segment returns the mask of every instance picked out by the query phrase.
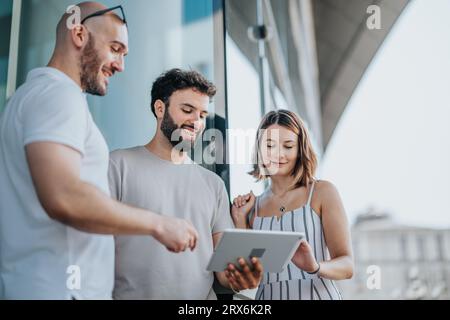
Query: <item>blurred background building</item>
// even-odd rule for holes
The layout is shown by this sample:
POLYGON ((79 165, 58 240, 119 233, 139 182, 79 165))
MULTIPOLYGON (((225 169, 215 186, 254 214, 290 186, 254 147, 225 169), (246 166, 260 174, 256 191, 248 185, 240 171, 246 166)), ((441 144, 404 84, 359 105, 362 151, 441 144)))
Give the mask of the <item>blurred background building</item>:
POLYGON ((434 229, 414 227, 399 224, 388 214, 370 209, 366 213, 359 215, 352 228, 352 237, 356 269, 353 279, 339 283, 347 299, 409 299, 413 300, 426 299, 450 299, 450 229, 434 229), (372 276, 379 277, 379 284, 378 288, 371 280, 372 276), (377 270, 374 275, 374 266, 377 270))
MULTIPOLYGON (((126 60, 126 71, 113 77, 107 97, 88 97, 91 111, 111 150, 145 144, 154 133, 156 123, 150 109, 150 89, 155 78, 165 70, 178 67, 198 70, 216 83, 219 89, 207 126, 221 131, 226 139, 224 156, 232 161, 252 150, 254 135, 245 141, 227 133, 227 129, 256 129, 263 115, 270 110, 284 108, 297 112, 308 124, 317 153, 323 157, 344 111, 374 57, 409 2, 404 0, 139 0, 102 0, 106 6, 124 5, 129 27, 130 53, 126 60), (372 30, 367 27, 368 7, 376 4, 382 14, 382 28, 372 30)), ((355 279, 342 283, 345 298, 449 298, 449 231, 415 228, 397 225, 386 216, 369 212, 358 219, 353 227, 353 238, 357 268, 355 279), (378 265, 382 273, 382 290, 368 290, 366 268, 370 265, 378 265)), ((23 82, 31 69, 47 64, 54 46, 56 24, 68 6, 75 3, 70 0, 0 0, 0 113, 6 101, 23 82)), ((225 164, 220 162, 205 167, 219 174, 226 183, 231 197, 253 190, 258 194, 264 187, 247 174, 250 162, 225 164)))

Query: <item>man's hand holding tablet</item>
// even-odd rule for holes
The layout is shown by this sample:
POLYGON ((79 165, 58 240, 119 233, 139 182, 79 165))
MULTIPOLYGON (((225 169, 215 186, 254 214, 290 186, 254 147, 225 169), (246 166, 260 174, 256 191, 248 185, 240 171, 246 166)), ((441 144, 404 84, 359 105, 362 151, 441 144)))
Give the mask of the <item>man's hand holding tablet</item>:
POLYGON ((232 263, 229 263, 226 270, 225 269, 225 274, 229 282, 230 286, 233 291, 239 291, 249 289, 253 289, 257 287, 261 281, 263 274, 263 268, 261 262, 258 258, 253 257, 250 261, 252 265, 250 266, 244 258, 239 258, 237 262, 238 268, 232 263))

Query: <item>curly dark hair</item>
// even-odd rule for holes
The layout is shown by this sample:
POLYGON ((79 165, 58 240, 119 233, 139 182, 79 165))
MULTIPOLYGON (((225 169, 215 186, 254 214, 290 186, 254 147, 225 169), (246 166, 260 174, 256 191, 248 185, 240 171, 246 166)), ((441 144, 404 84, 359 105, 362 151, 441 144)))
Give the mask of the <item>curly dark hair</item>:
POLYGON ((170 102, 170 98, 175 91, 186 89, 193 89, 208 96, 211 101, 217 91, 215 85, 209 81, 197 71, 185 71, 177 68, 167 71, 157 78, 153 84, 151 92, 151 108, 154 115, 156 116, 155 109, 155 102, 159 100, 163 101, 168 107, 170 102))

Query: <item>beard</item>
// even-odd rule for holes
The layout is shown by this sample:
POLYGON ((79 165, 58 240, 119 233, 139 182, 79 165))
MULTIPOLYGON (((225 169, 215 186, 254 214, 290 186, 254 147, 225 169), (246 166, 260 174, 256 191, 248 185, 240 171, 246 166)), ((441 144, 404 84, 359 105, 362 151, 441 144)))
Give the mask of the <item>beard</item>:
POLYGON ((99 79, 99 75, 102 63, 101 62, 98 52, 95 48, 95 41, 93 36, 89 33, 89 39, 87 44, 83 51, 82 55, 80 59, 80 75, 81 85, 85 92, 89 94, 100 96, 106 96, 106 87, 101 85, 101 80, 99 79))
POLYGON ((165 111, 163 119, 161 125, 161 130, 165 136, 171 144, 174 149, 181 152, 182 151, 186 152, 191 150, 194 146, 197 140, 198 139, 192 140, 194 141, 184 139, 181 134, 182 126, 180 127, 176 124, 173 119, 170 115, 167 107, 165 111))

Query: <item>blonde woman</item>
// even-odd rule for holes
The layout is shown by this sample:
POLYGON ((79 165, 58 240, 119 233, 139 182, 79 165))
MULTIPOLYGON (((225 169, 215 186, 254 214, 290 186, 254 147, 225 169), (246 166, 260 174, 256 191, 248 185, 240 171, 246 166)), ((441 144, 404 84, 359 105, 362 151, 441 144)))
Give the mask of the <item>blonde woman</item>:
POLYGON ((252 191, 233 200, 232 214, 236 227, 260 230, 293 231, 305 233, 306 240, 302 241, 293 258, 281 273, 265 273, 256 295, 257 300, 279 299, 284 300, 311 300, 322 299, 341 300, 342 296, 333 280, 351 279, 353 272, 353 261, 350 236, 345 210, 337 190, 331 182, 314 180, 314 176, 317 165, 317 159, 312 147, 305 125, 295 113, 285 110, 281 110, 268 113, 260 125, 255 145, 256 160, 252 174, 257 180, 270 179, 270 185, 261 196, 255 197, 252 191))

